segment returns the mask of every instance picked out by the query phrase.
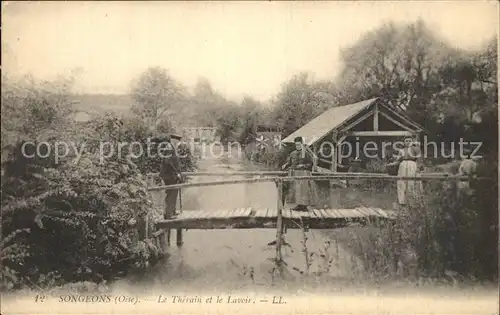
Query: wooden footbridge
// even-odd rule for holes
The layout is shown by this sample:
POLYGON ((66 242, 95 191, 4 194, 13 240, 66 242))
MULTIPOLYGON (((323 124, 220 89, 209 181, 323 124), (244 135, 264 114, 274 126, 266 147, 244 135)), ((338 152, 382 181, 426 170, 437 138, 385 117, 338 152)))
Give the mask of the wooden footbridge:
MULTIPOLYGON (((157 222, 156 226, 160 228, 177 229, 240 229, 263 228, 277 228, 279 213, 279 208, 264 208, 260 209, 248 208, 239 208, 235 209, 210 211, 202 211, 198 210, 190 211, 185 211, 175 216, 170 219, 157 222)), ((282 208, 281 213, 282 221, 286 228, 305 228, 320 229, 338 228, 356 224, 365 224, 379 220, 391 220, 396 214, 392 211, 385 211, 381 209, 375 208, 335 209, 310 209, 306 212, 282 208)))
POLYGON ((209 211, 196 209, 190 210, 180 208, 180 212, 164 220, 157 221, 152 229, 146 224, 146 235, 152 236, 159 246, 163 248, 166 241, 169 245, 171 229, 177 229, 177 246, 182 245, 182 229, 237 229, 272 228, 277 230, 276 244, 277 250, 277 260, 281 257, 281 246, 286 229, 329 229, 340 228, 355 225, 373 225, 394 221, 397 216, 397 210, 366 207, 361 207, 350 209, 308 209, 308 211, 294 211, 282 203, 283 183, 298 180, 329 181, 331 186, 344 186, 339 180, 358 179, 413 180, 448 180, 469 181, 468 177, 437 173, 421 175, 414 177, 391 176, 383 174, 351 173, 334 173, 326 175, 322 173, 314 173, 310 176, 288 176, 288 172, 243 172, 201 173, 186 173, 187 177, 200 176, 234 176, 255 177, 232 180, 221 180, 208 182, 188 183, 164 186, 153 186, 148 188, 149 191, 162 191, 185 188, 246 183, 272 182, 276 184, 278 198, 275 208, 265 208, 259 209, 253 208, 221 209, 209 211))

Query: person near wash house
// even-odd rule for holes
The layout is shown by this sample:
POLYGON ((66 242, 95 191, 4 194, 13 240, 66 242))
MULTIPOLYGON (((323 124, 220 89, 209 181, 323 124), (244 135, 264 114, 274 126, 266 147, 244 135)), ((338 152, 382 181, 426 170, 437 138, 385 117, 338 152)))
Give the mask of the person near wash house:
MULTIPOLYGON (((302 137, 296 137, 294 140, 295 146, 295 150, 291 152, 282 168, 284 170, 289 169, 289 176, 311 176, 313 169, 315 156, 311 150, 307 148, 302 137)), ((308 207, 316 205, 317 195, 314 181, 310 180, 294 180, 291 184, 289 192, 289 202, 296 205, 292 210, 301 211, 308 211, 308 207)))
MULTIPOLYGON (((404 140, 404 144, 402 149, 397 149, 394 157, 394 161, 387 166, 398 166, 398 176, 405 177, 416 177, 419 171, 423 169, 423 165, 421 164, 422 154, 418 143, 411 137, 406 137, 404 140)), ((423 192, 422 181, 408 180, 397 180, 397 190, 398 204, 401 208, 407 206, 412 200, 416 200, 423 192)))
MULTIPOLYGON (((472 150, 469 148, 464 148, 463 154, 461 154, 462 160, 459 167, 458 172, 458 176, 467 176, 472 177, 476 175, 477 169, 477 163, 472 154, 472 150)), ((464 192, 467 194, 473 193, 470 188, 470 183, 467 181, 461 181, 457 183, 459 190, 464 192)))

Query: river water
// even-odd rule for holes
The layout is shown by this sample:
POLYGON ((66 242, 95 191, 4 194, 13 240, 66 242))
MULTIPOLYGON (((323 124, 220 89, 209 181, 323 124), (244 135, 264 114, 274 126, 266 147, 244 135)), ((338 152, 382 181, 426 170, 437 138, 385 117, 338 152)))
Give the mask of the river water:
MULTIPOLYGON (((252 287, 272 287, 278 280, 274 278, 272 272, 274 265, 271 259, 275 257, 275 246, 266 245, 276 238, 276 229, 254 229, 230 230, 189 230, 184 232, 184 245, 180 248, 175 247, 175 234, 173 232, 172 245, 169 249, 170 256, 165 265, 157 266, 151 277, 157 285, 168 282, 170 286, 205 289, 236 289, 252 287)), ((191 188, 183 190, 183 211, 194 209, 213 210, 249 207, 258 208, 275 208, 277 203, 277 190, 274 183, 253 183, 191 188)), ((307 233, 307 247, 310 257, 309 274, 345 278, 349 277, 352 271, 353 257, 341 247, 331 246, 325 250, 326 242, 330 239, 322 230, 312 230, 307 233), (322 252, 325 257, 313 256, 322 252)), ((284 240, 290 245, 283 248, 283 257, 288 266, 285 280, 288 284, 304 281, 306 269, 306 259, 303 250, 304 235, 301 229, 288 229, 284 240)), ((226 157, 200 160, 199 171, 225 172, 244 171, 252 168, 242 164, 238 159, 226 157)), ((210 181, 228 179, 228 177, 202 177, 194 177, 192 181, 210 181)), ((233 176, 232 180, 244 177, 233 176)))

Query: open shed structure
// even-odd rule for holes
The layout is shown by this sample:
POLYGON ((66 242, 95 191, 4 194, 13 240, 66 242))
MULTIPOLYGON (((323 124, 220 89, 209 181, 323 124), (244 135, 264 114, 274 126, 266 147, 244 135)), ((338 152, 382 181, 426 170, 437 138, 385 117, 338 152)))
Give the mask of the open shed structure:
POLYGON ((352 104, 334 107, 321 114, 302 127, 291 134, 281 142, 285 144, 293 144, 294 138, 299 136, 303 137, 305 143, 309 145, 318 157, 318 166, 337 172, 342 165, 343 159, 351 157, 361 159, 372 158, 376 155, 381 158, 387 155, 390 150, 387 146, 406 136, 420 137, 425 132, 424 128, 416 123, 403 113, 394 109, 382 98, 375 98, 352 104), (372 142, 369 149, 367 142, 372 142), (373 142, 378 146, 374 149, 373 142), (368 152, 370 156, 365 153, 368 152))

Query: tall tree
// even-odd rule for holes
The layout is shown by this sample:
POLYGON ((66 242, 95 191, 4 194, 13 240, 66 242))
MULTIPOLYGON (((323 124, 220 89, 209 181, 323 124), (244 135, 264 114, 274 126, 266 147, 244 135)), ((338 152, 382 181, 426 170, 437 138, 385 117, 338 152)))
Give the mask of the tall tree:
POLYGON ((334 97, 329 90, 329 84, 326 82, 314 82, 308 73, 301 73, 292 77, 289 81, 284 84, 275 101, 276 106, 274 111, 276 122, 284 134, 284 136, 288 135, 305 124, 310 120, 325 110, 333 101, 334 97))
POLYGON ((434 115, 434 109, 429 107, 432 95, 440 89, 438 71, 444 57, 451 53, 451 49, 447 47, 430 32, 421 20, 416 23, 404 26, 397 26, 393 24, 388 24, 374 31, 367 33, 362 39, 352 46, 343 50, 342 56, 345 66, 339 80, 345 95, 354 95, 357 100, 369 98, 375 96, 385 96, 388 100, 393 101, 393 106, 411 113, 414 119, 421 123, 425 122, 428 118, 434 115))
POLYGON ((148 122, 150 126, 155 129, 161 124, 168 124, 174 112, 178 109, 178 105, 185 97, 185 92, 184 87, 179 84, 169 73, 166 69, 156 67, 148 68, 145 72, 141 74, 139 78, 132 83, 132 95, 137 104, 133 107, 133 112, 148 122))

